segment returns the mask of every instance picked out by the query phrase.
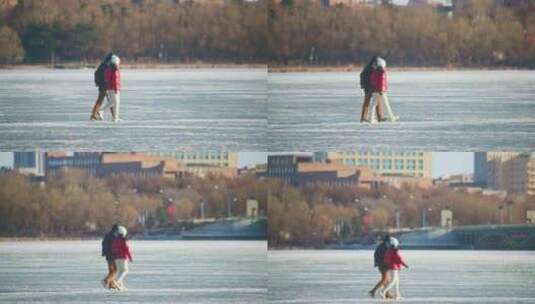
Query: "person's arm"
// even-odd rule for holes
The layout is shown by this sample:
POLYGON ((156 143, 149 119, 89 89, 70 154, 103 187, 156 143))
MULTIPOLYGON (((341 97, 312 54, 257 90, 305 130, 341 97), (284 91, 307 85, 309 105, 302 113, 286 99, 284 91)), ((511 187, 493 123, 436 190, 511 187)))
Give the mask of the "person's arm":
POLYGON ((401 256, 401 255, 398 254, 399 263, 403 265, 405 268, 409 268, 409 267, 401 256))
POLYGON ((130 262, 134 262, 133 261, 130 249, 128 245, 125 240, 124 244, 126 255, 130 262))
POLYGON ((117 69, 116 72, 117 79, 116 81, 117 85, 117 89, 116 93, 121 90, 121 85, 122 87, 121 80, 121 73, 119 69, 117 69))
POLYGON ((112 91, 113 89, 116 94, 118 91, 118 70, 113 70, 111 74, 111 77, 112 91))
POLYGON ((386 78, 386 73, 384 71, 379 74, 379 87, 378 89, 380 93, 384 93, 385 92, 387 87, 386 78))

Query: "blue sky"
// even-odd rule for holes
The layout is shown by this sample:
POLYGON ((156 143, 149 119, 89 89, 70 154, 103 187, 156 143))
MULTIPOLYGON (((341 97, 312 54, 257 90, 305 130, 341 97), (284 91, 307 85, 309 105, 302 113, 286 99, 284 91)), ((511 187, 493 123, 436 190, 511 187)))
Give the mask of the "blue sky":
MULTIPOLYGON (((433 152, 433 177, 438 177, 446 175, 461 173, 473 173, 473 153, 469 152, 433 152)), ((240 167, 248 165, 253 165, 257 163, 266 163, 268 153, 264 152, 243 152, 239 154, 239 163, 240 167)), ((5 166, 11 167, 13 163, 13 154, 9 152, 0 152, 0 167, 5 166)))

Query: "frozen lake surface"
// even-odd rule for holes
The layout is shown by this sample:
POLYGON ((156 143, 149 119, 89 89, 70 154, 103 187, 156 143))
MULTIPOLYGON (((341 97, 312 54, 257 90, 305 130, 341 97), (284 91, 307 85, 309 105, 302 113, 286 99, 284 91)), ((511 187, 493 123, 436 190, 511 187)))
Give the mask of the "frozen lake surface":
POLYGON ((124 282, 128 289, 124 292, 114 292, 103 289, 99 282, 106 274, 107 268, 105 261, 100 255, 100 241, 60 241, 56 242, 0 242, 0 303, 8 303, 12 302, 27 303, 37 302, 42 303, 142 303, 265 303, 267 289, 266 270, 266 241, 131 241, 134 263, 130 264, 130 271, 124 282))
MULTIPOLYGON (((535 252, 487 251, 413 251, 400 251, 411 268, 400 272, 401 293, 404 298, 400 303, 420 303, 424 304, 439 303, 535 303, 535 252)), ((373 266, 373 251, 288 251, 268 251, 269 287, 268 303, 396 303, 396 301, 385 301, 370 298, 367 293, 379 280, 380 274, 373 266)))
POLYGON ((109 151, 193 150, 265 151, 267 147, 266 69, 134 70, 122 70, 123 87, 121 99, 121 117, 125 120, 117 125, 109 121, 111 115, 106 113, 108 122, 89 122, 91 110, 98 93, 93 81, 93 69, 79 70, 0 70, 0 149, 4 151, 16 151, 36 149, 46 150, 109 151))
POLYGON ((380 148, 396 150, 445 151, 532 150, 535 145, 535 71, 438 71, 410 72, 389 72, 389 94, 392 107, 401 118, 399 122, 374 125, 359 123, 363 94, 358 85, 358 73, 338 72, 298 73, 269 73, 269 110, 268 119, 271 151, 317 151, 348 150, 362 148, 380 148))

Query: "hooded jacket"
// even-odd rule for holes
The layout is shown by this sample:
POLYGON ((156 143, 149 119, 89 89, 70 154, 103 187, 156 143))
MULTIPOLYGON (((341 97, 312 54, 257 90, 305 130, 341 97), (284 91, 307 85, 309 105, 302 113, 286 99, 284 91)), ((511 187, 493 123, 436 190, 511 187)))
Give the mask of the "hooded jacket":
POLYGON ((371 74, 374 69, 373 67, 376 62, 378 58, 378 56, 374 56, 370 61, 363 69, 360 74, 360 84, 361 88, 370 93, 373 89, 370 79, 371 74))
POLYGON ((408 266, 403 259, 399 253, 398 249, 391 248, 386 251, 384 258, 384 263, 386 267, 390 270, 398 270, 403 266, 408 267, 408 266))
POLYGON ((132 262, 132 257, 130 249, 127 243, 125 238, 121 236, 119 236, 112 241, 112 253, 113 259, 127 259, 132 262))
POLYGON ((106 83, 106 89, 108 90, 112 90, 116 92, 120 91, 121 89, 121 80, 120 73, 119 69, 115 68, 111 65, 109 65, 106 69, 104 74, 106 83))
POLYGON ((373 92, 386 92, 387 90, 387 80, 386 73, 384 69, 377 69, 372 71, 370 76, 370 80, 373 90, 373 92))

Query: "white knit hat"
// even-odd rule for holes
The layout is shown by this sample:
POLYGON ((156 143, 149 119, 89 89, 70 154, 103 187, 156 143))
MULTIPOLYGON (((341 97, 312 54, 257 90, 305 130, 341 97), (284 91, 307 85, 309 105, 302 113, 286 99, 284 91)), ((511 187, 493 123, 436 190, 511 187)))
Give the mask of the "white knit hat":
POLYGON ((126 237, 127 233, 127 229, 123 226, 119 226, 118 229, 118 234, 124 237, 126 237))
POLYGON ((112 57, 110 59, 110 63, 115 64, 113 65, 119 66, 120 64, 120 58, 118 56, 114 55, 112 55, 112 57))
POLYGON ((379 57, 377 60, 377 66, 382 68, 386 68, 386 61, 382 58, 379 57))
POLYGON ((392 248, 398 248, 399 244, 399 242, 396 238, 392 237, 390 239, 390 244, 392 248))

